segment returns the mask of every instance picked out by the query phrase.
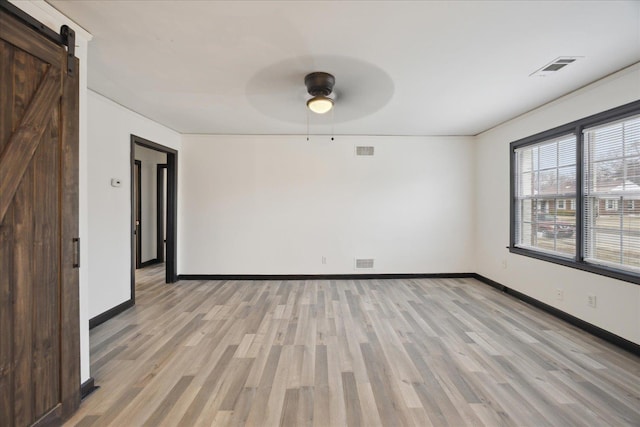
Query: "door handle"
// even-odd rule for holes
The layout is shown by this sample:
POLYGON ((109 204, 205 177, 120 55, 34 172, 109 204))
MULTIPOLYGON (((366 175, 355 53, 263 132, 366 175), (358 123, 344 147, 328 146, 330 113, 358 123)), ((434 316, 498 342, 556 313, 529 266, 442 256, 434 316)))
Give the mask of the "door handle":
POLYGON ((74 250, 73 257, 74 261, 72 267, 75 268, 79 268, 80 266, 80 238, 78 237, 72 239, 74 244, 74 250))

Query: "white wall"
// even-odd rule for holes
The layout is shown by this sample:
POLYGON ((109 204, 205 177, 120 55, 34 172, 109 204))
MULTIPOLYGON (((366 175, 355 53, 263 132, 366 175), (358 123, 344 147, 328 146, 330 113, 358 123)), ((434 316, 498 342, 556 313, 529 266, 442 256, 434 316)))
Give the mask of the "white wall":
POLYGON ((130 135, 133 134, 168 147, 179 150, 181 142, 179 134, 121 106, 94 92, 89 90, 88 105, 88 127, 89 131, 88 158, 88 218, 89 240, 88 248, 89 264, 89 319, 130 299, 131 233, 131 204, 130 135), (110 185, 111 178, 120 178, 122 187, 115 188, 110 185))
POLYGON ((636 343, 640 343, 640 286, 515 254, 511 254, 505 248, 509 242, 509 142, 640 99, 640 65, 636 65, 595 83, 482 134, 477 137, 477 178, 475 188, 477 195, 477 217, 476 260, 478 273, 636 343), (596 294, 598 306, 594 309, 587 306, 587 294, 596 294), (564 301, 556 301, 555 292, 557 288, 564 289, 564 301), (502 265, 504 260, 508 264, 505 269, 502 265))
POLYGON ((157 258, 157 164, 166 164, 166 153, 161 152, 137 145, 135 146, 135 159, 141 161, 141 234, 142 237, 141 258, 140 262, 146 262, 157 258))
POLYGON ((218 136, 184 135, 182 142, 181 163, 185 165, 179 172, 179 274, 327 274, 380 273, 451 273, 475 271, 474 256, 474 154, 473 137, 337 137, 335 142, 317 137, 310 143, 302 136, 218 136), (375 258, 374 271, 354 270, 354 257, 375 258), (369 158, 355 156, 355 145, 375 145, 375 156, 369 158))
POLYGON ((85 382, 90 378, 89 347, 89 340, 88 287, 88 253, 87 188, 86 184, 87 174, 87 67, 87 52, 88 42, 92 39, 92 35, 83 30, 80 26, 72 21, 42 0, 26 1, 12 1, 15 5, 42 23, 55 31, 59 31, 62 25, 67 25, 75 31, 76 39, 75 55, 80 60, 79 81, 79 214, 79 233, 81 240, 81 267, 79 272, 80 332, 81 374, 81 381, 85 382))

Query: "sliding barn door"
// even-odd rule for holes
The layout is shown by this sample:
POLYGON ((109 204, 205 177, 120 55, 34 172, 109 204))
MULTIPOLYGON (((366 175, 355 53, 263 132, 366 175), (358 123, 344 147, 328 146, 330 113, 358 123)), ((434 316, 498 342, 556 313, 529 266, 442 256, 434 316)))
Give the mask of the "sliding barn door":
POLYGON ((4 11, 0 11, 0 425, 4 427, 57 423, 72 413, 79 404, 79 330, 77 248, 78 206, 77 178, 78 164, 78 80, 67 73, 67 52, 65 48, 49 40, 4 11))

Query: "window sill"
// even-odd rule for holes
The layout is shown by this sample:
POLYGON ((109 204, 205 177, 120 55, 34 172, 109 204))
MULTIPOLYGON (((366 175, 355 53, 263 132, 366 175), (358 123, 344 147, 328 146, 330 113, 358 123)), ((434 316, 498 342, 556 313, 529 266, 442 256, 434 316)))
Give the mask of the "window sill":
POLYGON ((606 266, 576 261, 575 259, 556 256, 546 253, 526 249, 519 247, 511 246, 507 249, 512 253, 553 263, 580 270, 631 283, 640 285, 640 275, 624 271, 606 267, 606 266))

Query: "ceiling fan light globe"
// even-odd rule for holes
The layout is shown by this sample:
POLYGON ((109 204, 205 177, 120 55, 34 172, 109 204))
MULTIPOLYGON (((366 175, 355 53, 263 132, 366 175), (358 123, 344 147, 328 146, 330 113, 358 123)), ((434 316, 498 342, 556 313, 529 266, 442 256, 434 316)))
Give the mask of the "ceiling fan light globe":
POLYGON ((331 110, 333 106, 333 100, 327 97, 323 96, 315 96, 307 101, 307 107, 313 112, 317 114, 324 114, 331 110))

